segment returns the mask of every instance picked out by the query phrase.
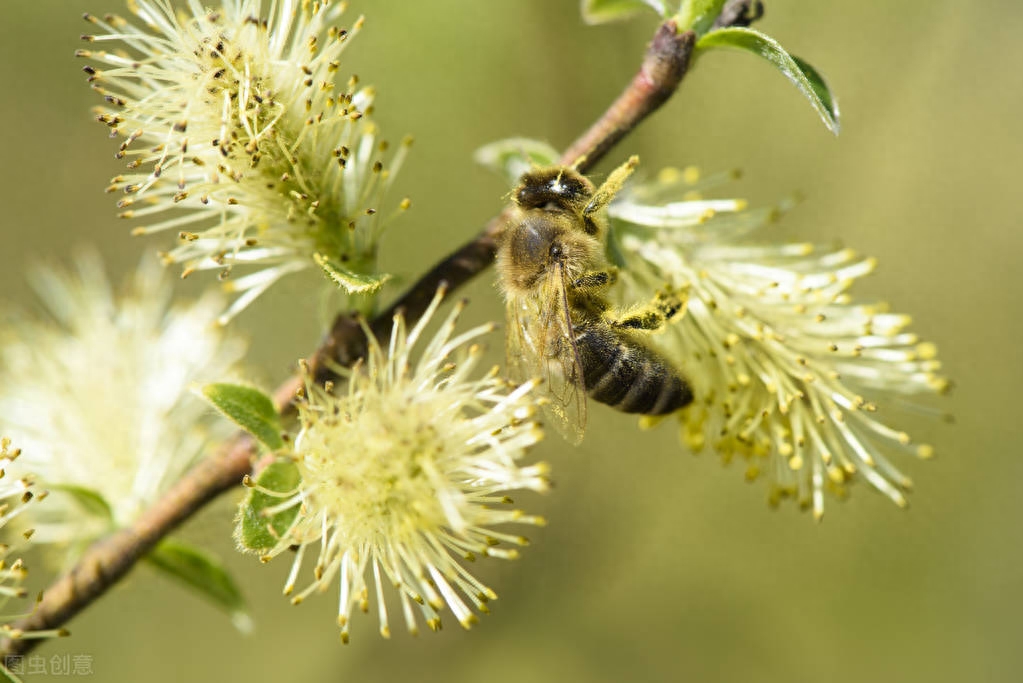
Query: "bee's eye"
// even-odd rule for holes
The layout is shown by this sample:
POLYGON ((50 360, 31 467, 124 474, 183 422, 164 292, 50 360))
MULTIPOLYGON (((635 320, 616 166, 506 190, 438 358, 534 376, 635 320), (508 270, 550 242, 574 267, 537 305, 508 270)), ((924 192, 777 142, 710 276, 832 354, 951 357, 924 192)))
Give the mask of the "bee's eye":
POLYGON ((551 244, 549 250, 549 254, 551 258, 556 260, 562 258, 564 254, 561 244, 557 242, 551 244))

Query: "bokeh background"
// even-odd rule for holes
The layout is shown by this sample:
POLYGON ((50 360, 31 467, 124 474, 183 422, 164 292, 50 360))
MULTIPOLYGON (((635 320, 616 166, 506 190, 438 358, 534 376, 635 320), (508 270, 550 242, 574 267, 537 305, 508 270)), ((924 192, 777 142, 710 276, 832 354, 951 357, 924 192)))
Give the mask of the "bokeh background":
MULTIPOLYGON (((284 558, 266 566, 234 552, 229 533, 234 494, 223 497, 187 525, 182 534, 217 551, 235 571, 251 602, 257 630, 244 637, 219 612, 143 567, 72 624, 73 638, 43 645, 40 654, 91 654, 95 681, 341 680, 648 681, 1015 681, 1023 674, 1023 565, 1019 393, 1022 382, 1019 204, 1023 75, 1023 5, 1007 0, 863 0, 856 2, 768 1, 762 28, 827 75, 842 104, 843 134, 831 137, 796 90, 763 62, 738 53, 716 53, 701 62, 673 101, 615 151, 600 173, 633 152, 647 169, 694 163, 710 171, 741 167, 746 174, 730 191, 760 205, 799 190, 808 199, 766 238, 835 239, 881 258, 880 268, 859 290, 914 315, 916 332, 936 341, 958 389, 938 406, 955 414, 954 425, 920 417, 901 424, 938 448, 934 462, 899 461, 917 485, 907 512, 862 485, 846 503, 831 502, 821 525, 792 507, 768 510, 763 483, 744 484, 741 467, 723 468, 712 453, 694 457, 679 448, 671 429, 636 435, 632 420, 600 408, 584 447, 572 450, 551 439, 537 454, 555 465, 555 493, 522 501, 550 519, 518 562, 484 562, 480 573, 502 596, 474 630, 379 639, 373 615, 356 620, 351 646, 338 643, 334 594, 293 607, 279 594, 289 564, 284 558)), ((584 27, 575 0, 438 0, 426 3, 353 0, 350 17, 366 12, 367 28, 347 50, 345 68, 379 87, 378 120, 394 141, 411 132, 418 141, 397 185, 415 204, 384 247, 386 268, 410 278, 471 235, 501 206, 506 187, 471 163, 474 148, 501 137, 526 134, 564 147, 629 80, 656 22, 652 15, 619 26, 584 27)), ((22 269, 33 260, 67 262, 81 245, 98 244, 116 278, 131 270, 142 252, 167 246, 160 238, 130 238, 103 186, 119 169, 114 144, 89 114, 96 101, 72 55, 86 26, 80 14, 122 10, 114 0, 5 0, 1 25, 0 287, 6 302, 32 305, 22 269)), ((250 359, 260 381, 272 386, 322 334, 314 280, 296 278, 237 320, 253 339, 250 359)), ((489 271, 466 288, 473 319, 499 318, 500 304, 489 271)), ((210 282, 197 276, 182 286, 185 295, 210 282)))

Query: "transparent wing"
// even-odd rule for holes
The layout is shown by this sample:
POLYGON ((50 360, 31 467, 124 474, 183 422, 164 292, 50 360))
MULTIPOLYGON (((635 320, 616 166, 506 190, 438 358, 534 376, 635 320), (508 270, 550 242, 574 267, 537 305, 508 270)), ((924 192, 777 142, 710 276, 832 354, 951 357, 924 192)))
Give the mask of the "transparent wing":
POLYGON ((536 377, 541 378, 549 401, 545 409, 556 428, 570 442, 579 443, 583 437, 586 421, 586 396, 583 386, 583 373, 575 341, 575 335, 568 306, 565 278, 560 267, 556 265, 544 283, 529 296, 509 300, 507 314, 507 366, 513 379, 521 382, 536 377))

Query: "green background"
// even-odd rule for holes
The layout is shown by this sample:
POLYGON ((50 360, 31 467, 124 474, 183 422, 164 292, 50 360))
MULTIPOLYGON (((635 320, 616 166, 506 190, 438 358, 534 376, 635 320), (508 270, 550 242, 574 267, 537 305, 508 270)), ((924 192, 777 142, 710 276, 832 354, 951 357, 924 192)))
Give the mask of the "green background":
MULTIPOLYGON (((901 424, 939 450, 934 462, 899 462, 918 485, 905 512, 862 485, 845 504, 829 501, 823 524, 791 507, 768 510, 763 483, 745 485, 740 467, 722 468, 711 453, 694 458, 679 447, 671 429, 636 435, 632 420, 597 406, 586 444, 573 450, 551 439, 535 453, 553 464, 557 488, 549 497, 523 496, 520 503, 550 519, 518 562, 484 562, 476 568, 502 597, 471 633, 450 621, 444 633, 379 639, 374 615, 356 617, 351 646, 338 643, 334 591, 294 608, 279 594, 289 563, 284 557, 266 566, 233 551, 228 531, 235 493, 223 497, 186 526, 184 535, 222 553, 248 594, 257 626, 252 636, 239 635, 219 612, 143 567, 70 625, 74 636, 37 652, 92 655, 95 681, 341 680, 474 680, 913 681, 1018 681, 1023 660, 1019 442, 1020 330, 1019 113, 1023 106, 1023 8, 1017 2, 933 0, 834 2, 769 0, 762 28, 825 74, 840 97, 844 132, 833 139, 794 88, 763 62, 737 53, 712 54, 687 78, 678 95, 597 170, 603 174, 628 154, 638 153, 645 168, 697 164, 709 171, 740 167, 745 178, 727 191, 761 205, 800 190, 808 199, 767 237, 840 241, 881 258, 879 271, 858 289, 915 316, 914 330, 937 343, 957 390, 939 405, 957 415, 953 426, 920 417, 901 424)), ((413 209, 384 244, 384 267, 410 278, 474 233, 500 206, 507 187, 471 164, 472 150, 497 138, 527 134, 563 147, 596 116, 630 78, 655 24, 653 14, 624 25, 584 27, 575 0, 440 0, 413 2, 356 0, 347 18, 368 12, 367 28, 346 51, 345 67, 379 88, 378 119, 392 141, 410 132, 418 141, 396 187, 413 198, 413 209)), ((133 267, 142 251, 167 247, 160 237, 130 238, 103 186, 119 169, 114 144, 88 112, 97 102, 73 56, 84 12, 120 11, 121 4, 104 0, 6 0, 0 25, 0 112, 1 286, 6 301, 29 305, 22 267, 33 260, 66 262, 80 245, 97 244, 118 278, 133 267)), ((251 359, 259 379, 270 386, 315 345, 321 332, 316 279, 298 277, 279 287, 237 321, 252 337, 251 359)), ((466 288, 472 320, 500 318, 499 300, 489 271, 466 288)), ((211 281, 196 276, 182 286, 188 293, 211 281)))

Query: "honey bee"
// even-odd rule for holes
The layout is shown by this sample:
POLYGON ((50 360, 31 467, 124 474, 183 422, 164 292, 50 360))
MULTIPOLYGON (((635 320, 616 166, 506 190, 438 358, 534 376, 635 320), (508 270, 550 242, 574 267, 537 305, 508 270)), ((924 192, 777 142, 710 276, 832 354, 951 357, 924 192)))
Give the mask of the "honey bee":
POLYGON ((621 411, 649 415, 668 415, 693 401, 691 387, 674 366, 646 342, 645 336, 684 314, 685 302, 683 295, 668 289, 657 294, 648 305, 629 311, 617 311, 606 295, 617 279, 617 269, 610 264, 604 251, 608 227, 605 209, 639 162, 636 156, 617 168, 598 189, 573 167, 544 167, 525 172, 513 194, 514 214, 499 238, 497 257, 499 279, 507 304, 507 354, 512 379, 544 378, 550 399, 549 408, 564 436, 577 443, 582 440, 586 419, 586 395, 621 411))

